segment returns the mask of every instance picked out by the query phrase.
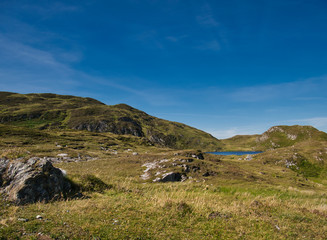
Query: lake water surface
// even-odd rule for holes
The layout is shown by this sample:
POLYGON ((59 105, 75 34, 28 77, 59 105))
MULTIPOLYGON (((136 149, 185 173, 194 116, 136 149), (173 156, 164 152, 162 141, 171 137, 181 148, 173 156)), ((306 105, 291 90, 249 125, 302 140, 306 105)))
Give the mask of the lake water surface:
POLYGON ((250 155, 255 154, 262 153, 262 151, 231 151, 227 152, 209 152, 207 153, 218 155, 250 155))

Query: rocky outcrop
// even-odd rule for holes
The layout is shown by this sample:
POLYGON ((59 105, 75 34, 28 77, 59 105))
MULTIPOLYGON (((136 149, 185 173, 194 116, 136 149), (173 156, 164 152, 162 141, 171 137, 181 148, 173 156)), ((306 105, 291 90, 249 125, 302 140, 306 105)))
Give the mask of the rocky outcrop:
POLYGON ((180 173, 176 172, 171 172, 163 174, 161 180, 160 178, 159 182, 177 182, 182 180, 182 175, 180 173))
POLYGON ((150 162, 144 163, 141 167, 147 167, 143 170, 143 174, 140 176, 143 180, 155 182, 183 182, 189 179, 201 177, 213 176, 217 173, 207 169, 207 164, 203 161, 204 155, 200 152, 187 152, 182 154, 188 158, 175 158, 157 160, 150 162))
POLYGON ((76 124, 70 124, 70 127, 77 130, 86 130, 92 132, 111 132, 115 134, 124 135, 131 135, 139 137, 143 137, 144 136, 141 125, 140 124, 131 118, 127 117, 122 117, 115 121, 102 120, 96 121, 87 121, 76 124))
POLYGON ((166 135, 157 131, 153 130, 148 130, 147 133, 148 139, 151 143, 162 146, 171 147, 175 146, 177 141, 177 137, 173 135, 166 135))
POLYGON ((40 201, 47 202, 50 200, 64 197, 71 191, 72 187, 68 180, 64 177, 63 173, 60 169, 56 168, 47 160, 38 158, 32 158, 26 161, 19 159, 16 160, 0 159, 0 191, 8 200, 18 204, 34 203, 40 201))

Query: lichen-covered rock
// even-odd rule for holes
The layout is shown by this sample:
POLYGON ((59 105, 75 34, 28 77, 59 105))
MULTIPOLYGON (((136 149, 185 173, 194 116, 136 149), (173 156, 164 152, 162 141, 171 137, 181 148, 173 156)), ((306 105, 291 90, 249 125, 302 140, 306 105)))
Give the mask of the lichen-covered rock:
POLYGON ((61 170, 55 167, 47 160, 39 158, 32 158, 26 161, 17 159, 17 160, 0 159, 0 192, 4 194, 7 199, 18 204, 23 204, 41 201, 47 202, 52 199, 56 199, 64 196, 71 191, 71 185, 68 180, 65 179, 61 170))

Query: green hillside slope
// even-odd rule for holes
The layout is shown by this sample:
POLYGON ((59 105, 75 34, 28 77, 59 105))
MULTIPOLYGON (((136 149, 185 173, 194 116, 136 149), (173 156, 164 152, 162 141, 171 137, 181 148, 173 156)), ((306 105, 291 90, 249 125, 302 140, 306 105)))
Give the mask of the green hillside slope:
POLYGON ((269 129, 261 135, 238 135, 231 138, 226 139, 222 140, 224 150, 259 150, 264 151, 270 149, 274 149, 292 146, 297 143, 316 141, 327 141, 327 133, 320 131, 315 128, 311 126, 303 126, 297 125, 291 126, 287 126, 274 126, 269 129))
POLYGON ((266 149, 271 149, 290 146, 294 145, 296 143, 308 141, 327 141, 327 134, 311 126, 303 126, 295 125, 293 126, 276 126, 272 127, 264 133, 256 138, 257 147, 260 147, 266 149))
POLYGON ((65 129, 86 130, 92 132, 109 132, 120 135, 125 135, 134 136, 146 139, 149 143, 157 146, 168 147, 177 149, 194 148, 205 150, 218 150, 221 146, 221 142, 209 134, 181 123, 173 122, 157 118, 129 106, 125 104, 121 104, 109 106, 94 99, 71 96, 46 93, 40 94, 21 94, 6 92, 0 92, 0 123, 41 130, 50 129, 65 129))

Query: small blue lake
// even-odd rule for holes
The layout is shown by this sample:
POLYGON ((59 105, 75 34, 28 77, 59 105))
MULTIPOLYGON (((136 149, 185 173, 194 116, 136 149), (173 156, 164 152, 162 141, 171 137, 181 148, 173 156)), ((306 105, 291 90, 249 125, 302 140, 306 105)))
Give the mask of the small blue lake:
POLYGON ((208 153, 218 155, 249 155, 262 153, 262 151, 230 151, 228 152, 206 152, 208 153))

